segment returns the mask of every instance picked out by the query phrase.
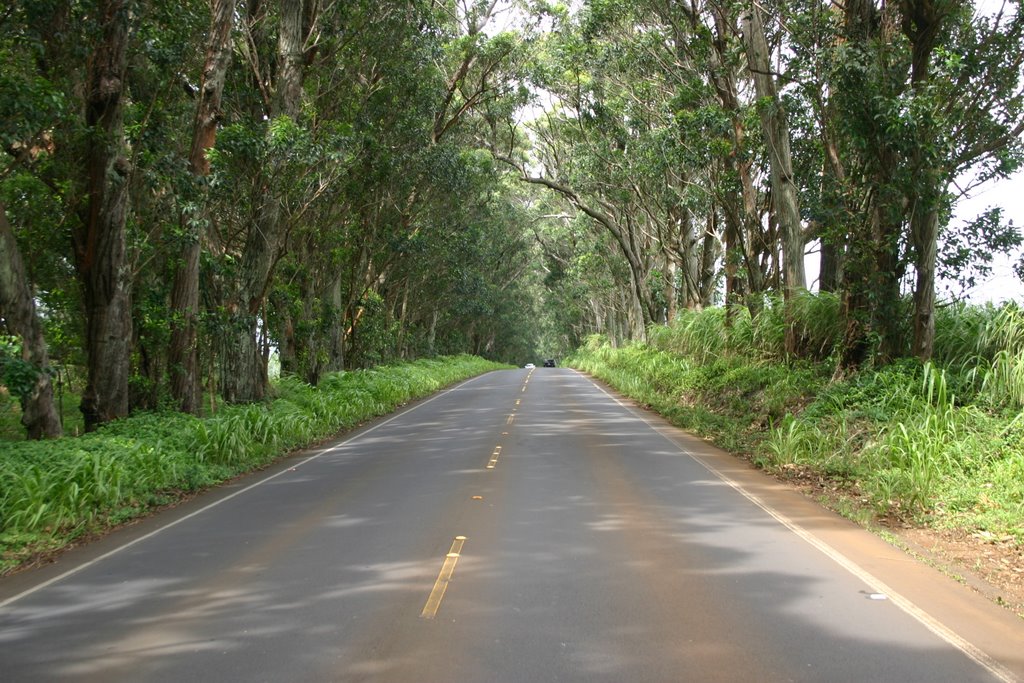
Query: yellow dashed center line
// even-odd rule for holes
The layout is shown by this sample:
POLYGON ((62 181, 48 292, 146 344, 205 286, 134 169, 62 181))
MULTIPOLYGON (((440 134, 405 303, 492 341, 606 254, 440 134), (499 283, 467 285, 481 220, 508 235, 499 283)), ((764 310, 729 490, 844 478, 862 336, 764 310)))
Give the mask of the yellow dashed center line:
MULTIPOLYGON (((422 611, 420 617, 424 619, 434 619, 440 607, 466 539, 466 536, 456 536, 445 558, 437 579, 422 611)), ((495 469, 502 450, 502 445, 496 445, 487 464, 486 468, 490 470, 495 469)), ((515 412, 522 402, 521 398, 516 400, 514 409, 507 417, 506 424, 511 425, 516 417, 515 412)), ((528 373, 520 392, 525 393, 533 370, 528 373)), ((472 500, 483 500, 483 496, 473 495, 472 500)), ((503 431, 501 436, 508 436, 510 431, 503 431)))
POLYGON ((487 469, 493 469, 496 465, 501 452, 502 447, 500 445, 495 447, 494 451, 492 453, 491 458, 487 465, 487 469))
POLYGON ((433 619, 436 615, 452 576, 466 538, 465 536, 456 536, 450 550, 445 559, 438 577, 422 611, 420 617, 426 619, 433 619))

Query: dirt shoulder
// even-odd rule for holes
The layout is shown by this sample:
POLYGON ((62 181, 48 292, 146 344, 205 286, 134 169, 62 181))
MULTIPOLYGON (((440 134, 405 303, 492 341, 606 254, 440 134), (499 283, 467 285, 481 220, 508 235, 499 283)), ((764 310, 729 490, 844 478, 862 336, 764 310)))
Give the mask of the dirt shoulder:
POLYGON ((900 519, 877 519, 852 492, 810 471, 790 465, 775 473, 777 480, 800 491, 824 506, 867 527, 918 560, 931 566, 993 602, 1012 611, 1024 620, 1024 549, 1011 538, 1000 538, 986 532, 971 533, 963 530, 921 527, 900 519))
POLYGON ((993 538, 982 533, 968 534, 962 531, 906 527, 888 529, 903 549, 981 594, 992 601, 1013 611, 1024 620, 1024 550, 1014 542, 993 538))

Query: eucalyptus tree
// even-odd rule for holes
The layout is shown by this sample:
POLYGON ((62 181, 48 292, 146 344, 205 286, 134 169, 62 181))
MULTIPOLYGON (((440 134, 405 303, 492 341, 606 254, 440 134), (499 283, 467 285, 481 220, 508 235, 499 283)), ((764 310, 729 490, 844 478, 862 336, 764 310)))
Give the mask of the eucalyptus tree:
POLYGON ((782 256, 784 264, 783 291, 786 304, 786 331, 785 342, 786 352, 791 355, 797 353, 797 336, 793 308, 795 298, 806 286, 804 267, 804 233, 792 163, 788 117, 773 70, 760 7, 756 3, 746 9, 741 18, 742 31, 748 59, 748 69, 755 86, 764 140, 770 167, 771 195, 775 219, 779 228, 782 256))
POLYGON ((178 33, 165 37, 160 26, 170 13, 157 4, 112 2, 94 3, 55 0, 41 3, 18 3, 5 16, 4 31, 13 26, 19 48, 33 56, 34 72, 18 72, 20 89, 43 90, 56 105, 40 108, 46 120, 37 122, 44 145, 30 145, 36 152, 24 156, 8 187, 20 189, 8 196, 16 234, 24 236, 34 253, 29 259, 32 278, 43 277, 38 296, 46 308, 48 343, 58 349, 65 362, 80 363, 75 347, 83 348, 86 383, 82 404, 87 429, 127 413, 133 401, 132 360, 136 350, 142 366, 151 355, 143 340, 152 325, 134 322, 142 298, 135 292, 143 269, 148 288, 159 288, 160 259, 152 256, 174 186, 160 176, 167 171, 159 151, 166 144, 178 104, 186 99, 173 65, 184 65, 171 54, 189 54, 191 42, 190 26, 196 3, 184 3, 177 8, 178 33), (73 271, 74 286, 51 279, 49 273, 73 271), (50 236, 67 240, 61 248, 50 236), (50 221, 51 229, 45 229, 41 219, 50 221))
POLYGON ((0 146, 5 153, 0 165, 0 239, 0 323, 7 333, 19 338, 20 358, 2 358, 5 363, 18 363, 23 371, 20 386, 8 388, 11 394, 18 396, 22 410, 21 421, 30 439, 61 436, 62 428, 54 401, 50 361, 37 299, 36 286, 8 215, 4 197, 10 191, 24 200, 26 192, 17 190, 19 177, 53 142, 48 130, 62 105, 62 98, 53 84, 34 76, 38 71, 31 52, 24 48, 29 29, 25 17, 9 15, 0 25, 0 59, 5 65, 6 77, 0 80, 0 146), (35 87, 23 88, 25 82, 32 83, 35 87))
POLYGON ((132 165, 125 137, 125 112, 130 100, 128 74, 131 21, 129 3, 123 0, 107 0, 88 5, 67 0, 29 6, 18 3, 4 13, 4 31, 13 30, 13 46, 32 55, 33 72, 14 72, 22 85, 47 91, 64 106, 50 107, 48 119, 37 132, 47 140, 42 147, 27 142, 40 153, 25 155, 23 166, 62 205, 67 221, 68 248, 63 254, 73 265, 84 318, 83 342, 87 358, 87 378, 81 404, 87 430, 127 413, 132 334, 131 301, 131 265, 127 260, 127 223, 132 165))
POLYGON ((86 318, 85 340, 88 357, 88 377, 81 403, 87 429, 93 429, 101 423, 129 414, 128 382, 130 369, 132 330, 130 281, 125 260, 129 178, 131 166, 124 133, 124 110, 129 96, 126 92, 130 11, 127 0, 100 0, 95 18, 98 36, 87 62, 83 96, 85 149, 80 161, 81 198, 77 203, 78 224, 72 231, 72 249, 77 273, 81 282, 86 318))
MULTIPOLYGON (((278 32, 275 52, 261 54, 258 40, 252 39, 256 47, 245 55, 257 72, 267 124, 265 130, 265 163, 260 165, 257 181, 259 185, 258 204, 246 228, 241 250, 237 257, 238 268, 226 290, 225 306, 227 314, 221 351, 222 367, 222 390, 228 402, 245 402, 263 398, 267 390, 267 354, 259 343, 258 320, 265 305, 266 295, 288 226, 289 191, 309 191, 308 175, 296 167, 304 162, 295 152, 297 147, 307 152, 304 131, 298 126, 303 100, 303 81, 307 55, 315 49, 319 4, 313 0, 282 0, 277 18, 278 32), (259 65, 274 63, 271 77, 259 65)), ((262 32, 270 14, 258 2, 252 2, 246 28, 251 36, 262 32)))
POLYGON ((760 308, 774 249, 763 228, 764 202, 757 185, 759 146, 758 131, 751 121, 752 110, 746 90, 748 86, 739 23, 740 4, 732 2, 665 2, 661 0, 649 0, 644 3, 663 25, 667 44, 673 51, 672 69, 677 85, 677 116, 682 133, 690 142, 688 149, 696 167, 707 169, 703 182, 713 204, 706 211, 709 225, 715 225, 721 219, 724 247, 725 297, 728 308, 744 300, 754 314, 760 308))
POLYGON ((386 298, 393 300, 397 319, 406 321, 398 343, 419 343, 440 351, 463 347, 485 356, 521 362, 532 358, 539 330, 535 273, 535 251, 525 227, 526 221, 519 188, 498 182, 498 172, 487 155, 462 155, 465 165, 457 191, 458 205, 449 204, 433 216, 412 248, 419 256, 402 260, 384 289, 386 298))
MULTIPOLYGON (((655 75, 644 68, 645 53, 635 49, 636 36, 632 43, 607 36, 610 28, 628 30, 618 16, 606 16, 598 9, 590 8, 578 25, 567 24, 545 49, 549 63, 539 65, 534 78, 559 104, 531 126, 527 136, 516 129, 494 132, 491 144, 495 157, 515 169, 521 181, 554 191, 575 210, 587 216, 600 230, 608 232, 628 268, 628 288, 632 298, 631 315, 633 334, 641 337, 647 324, 662 319, 663 311, 653 292, 653 276, 660 257, 663 272, 673 273, 679 263, 678 250, 668 245, 680 228, 678 192, 679 173, 666 162, 668 137, 663 132, 672 115, 663 107, 668 94, 655 75), (532 137, 532 161, 517 147, 532 137), (635 80, 641 71, 647 75, 647 85, 635 80), (658 233, 667 240, 664 245, 658 245, 658 233)), ((675 283, 672 277, 664 289, 670 301, 675 302, 675 283)))
POLYGON ((311 129, 336 132, 330 167, 341 170, 293 229, 281 265, 283 278, 271 293, 270 327, 278 339, 283 367, 315 382, 321 371, 340 368, 348 355, 357 364, 367 357, 368 334, 359 334, 365 325, 396 331, 393 341, 375 338, 374 342, 397 347, 389 350, 402 353, 419 293, 410 289, 409 262, 430 258, 423 246, 436 236, 434 228, 443 223, 457 231, 459 208, 474 201, 458 184, 468 165, 462 149, 473 140, 471 132, 484 108, 494 112, 499 99, 507 100, 516 82, 509 75, 521 53, 522 39, 513 34, 489 31, 498 4, 449 2, 426 5, 403 3, 351 3, 334 34, 345 38, 326 50, 332 59, 329 69, 314 64, 308 73, 307 94, 317 105, 311 129))
POLYGON ((556 196, 537 201, 531 223, 534 237, 540 250, 545 306, 542 312, 542 345, 549 356, 564 355, 579 347, 590 333, 604 334, 615 346, 632 338, 631 313, 634 309, 630 297, 623 298, 623 292, 628 293, 628 270, 608 233, 594 231, 586 214, 567 213, 556 196))
POLYGON ((415 68, 429 61, 429 54, 416 34, 423 15, 404 3, 365 3, 349 3, 342 12, 325 17, 318 56, 309 66, 304 83, 311 113, 305 122, 313 143, 311 163, 320 184, 308 202, 302 202, 279 263, 278 276, 270 291, 267 324, 277 343, 283 372, 296 373, 314 385, 324 372, 342 369, 366 309, 360 303, 371 294, 391 258, 393 238, 401 229, 401 213, 428 125, 432 80, 417 76, 415 68))
POLYGON ((215 146, 217 130, 222 116, 221 102, 228 69, 232 55, 232 36, 237 0, 212 0, 204 63, 200 74, 191 143, 188 154, 189 169, 196 178, 199 194, 181 214, 183 231, 187 240, 174 273, 170 301, 170 333, 168 356, 171 395, 183 412, 197 413, 200 406, 200 372, 198 354, 198 329, 200 309, 199 289, 201 249, 204 236, 201 229, 204 217, 199 208, 202 204, 201 180, 210 174, 210 163, 206 153, 215 146))
POLYGON ((979 181, 1009 173, 1020 164, 1021 110, 1021 17, 1015 9, 984 16, 967 3, 895 3, 881 8, 870 2, 849 2, 840 9, 795 3, 779 3, 789 20, 798 76, 815 73, 815 86, 803 89, 816 114, 826 181, 833 185, 831 204, 823 213, 832 241, 846 234, 846 259, 842 283, 847 330, 839 371, 862 364, 873 352, 872 337, 879 340, 877 351, 882 360, 908 354, 930 358, 933 334, 934 284, 938 237, 955 198, 948 190, 953 180, 974 172, 979 181), (906 341, 900 298, 901 280, 913 273, 913 344, 906 341))
MULTIPOLYGON (((761 131, 752 126, 751 74, 766 67, 744 61, 737 4, 650 1, 633 4, 588 2, 573 21, 567 18, 542 59, 537 84, 558 99, 558 105, 529 132, 535 158, 528 164, 506 152, 500 157, 518 168, 522 180, 550 188, 612 235, 630 270, 630 286, 646 323, 658 320, 678 304, 691 307, 707 306, 714 297, 721 255, 725 257, 726 302, 730 305, 744 299, 756 312, 767 282, 793 283, 793 292, 803 287, 803 232, 789 154, 764 155, 766 166, 776 169, 773 192, 761 192, 761 131), (779 258, 776 227, 783 227, 788 258, 779 258), (791 271, 782 279, 780 267, 791 271)), ((772 101, 762 108, 765 139, 789 140, 773 78, 766 74, 771 84, 761 87, 772 101)), ((750 51, 754 60, 768 60, 763 37, 750 51)), ((508 134, 505 142, 493 145, 497 151, 508 147, 508 134)))
POLYGON ((866 203, 862 185, 853 181, 847 169, 853 162, 840 118, 835 87, 832 55, 842 40, 840 33, 841 9, 816 0, 779 2, 779 23, 787 27, 785 38, 789 57, 786 67, 786 77, 793 90, 799 105, 793 113, 795 154, 800 171, 802 205, 808 221, 808 238, 819 240, 820 250, 818 287, 820 291, 836 292, 840 289, 849 228, 859 209, 866 203))
POLYGON ((1020 3, 1005 3, 994 16, 981 15, 965 3, 904 0, 901 4, 901 30, 910 56, 909 93, 913 115, 912 147, 908 155, 910 186, 908 190, 908 220, 915 272, 913 355, 926 360, 931 358, 934 342, 935 277, 939 235, 948 203, 948 188, 958 177, 978 169, 981 181, 995 175, 1006 176, 1024 162, 1024 146, 1021 139, 1024 128, 1024 17, 1020 3))
POLYGON ((0 317, 7 330, 21 338, 21 360, 28 363, 31 371, 31 378, 18 390, 22 413, 21 421, 27 431, 28 438, 36 439, 61 436, 62 426, 54 401, 54 394, 49 372, 51 366, 42 327, 25 267, 15 236, 8 221, 4 204, 0 200, 0 317))

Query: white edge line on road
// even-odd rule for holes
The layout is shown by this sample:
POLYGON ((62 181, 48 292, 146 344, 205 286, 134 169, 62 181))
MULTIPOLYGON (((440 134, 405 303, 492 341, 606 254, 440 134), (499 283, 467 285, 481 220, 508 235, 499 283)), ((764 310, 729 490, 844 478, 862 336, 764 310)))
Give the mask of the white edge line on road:
POLYGON ((840 552, 776 510, 700 457, 696 455, 670 437, 656 424, 582 373, 578 373, 601 392, 641 421, 679 450, 772 517, 781 524, 867 585, 873 592, 885 594, 891 602, 934 634, 962 653, 1004 683, 1017 683, 1018 679, 1011 671, 920 608, 907 598, 896 592, 880 580, 848 558, 840 552))
POLYGON ((200 508, 101 555, 21 592, 0 602, 0 610, 36 592, 70 577, 140 543, 205 512, 310 462, 326 455, 429 403, 461 388, 489 373, 485 373, 459 383, 454 386, 440 392, 408 409, 393 415, 371 427, 349 437, 330 447, 302 460, 291 468, 284 469, 200 508))

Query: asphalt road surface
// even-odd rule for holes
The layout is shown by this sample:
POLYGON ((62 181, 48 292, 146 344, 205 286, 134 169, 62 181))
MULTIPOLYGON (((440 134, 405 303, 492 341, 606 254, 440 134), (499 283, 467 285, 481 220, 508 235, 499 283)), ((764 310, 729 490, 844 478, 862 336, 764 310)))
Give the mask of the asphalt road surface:
POLYGON ((345 437, 65 555, 55 565, 0 580, 0 682, 31 681, 496 681, 821 681, 1018 681, 1024 671, 1024 622, 746 466, 608 394, 586 377, 565 368, 501 371, 471 380, 345 437))

